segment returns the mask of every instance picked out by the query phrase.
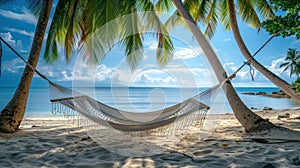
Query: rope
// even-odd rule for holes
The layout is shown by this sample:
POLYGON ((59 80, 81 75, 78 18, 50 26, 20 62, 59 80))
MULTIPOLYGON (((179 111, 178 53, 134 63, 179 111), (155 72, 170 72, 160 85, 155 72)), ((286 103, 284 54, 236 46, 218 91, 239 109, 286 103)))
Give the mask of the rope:
POLYGON ((252 58, 254 58, 268 43, 278 34, 276 33, 272 35, 258 50, 245 62, 235 71, 227 78, 227 80, 231 80, 236 77, 236 75, 245 65, 249 65, 250 69, 250 75, 252 79, 253 82, 254 80, 255 71, 254 69, 251 65, 252 58))
POLYGON ((0 40, 15 53, 24 63, 34 71, 42 78, 46 80, 51 83, 52 83, 47 77, 40 72, 34 67, 30 64, 13 48, 1 37, 0 36, 0 40))

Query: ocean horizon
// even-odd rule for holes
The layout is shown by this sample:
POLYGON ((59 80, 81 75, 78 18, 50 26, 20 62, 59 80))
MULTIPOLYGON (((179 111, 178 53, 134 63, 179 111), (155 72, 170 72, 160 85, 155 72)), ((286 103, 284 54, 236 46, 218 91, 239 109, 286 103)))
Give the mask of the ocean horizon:
MULTIPOLYGON (((105 104, 125 111, 144 112, 163 109, 181 102, 189 98, 206 89, 207 88, 186 88, 164 87, 113 87, 115 88, 107 87, 101 87, 89 88, 81 87, 75 89, 90 96, 105 104)), ((267 106, 277 110, 284 109, 288 109, 300 107, 300 103, 288 98, 272 98, 263 96, 251 95, 245 95, 244 92, 262 92, 271 93, 275 91, 279 91, 280 89, 276 87, 236 87, 235 89, 245 104, 250 108, 254 108, 260 110, 267 106)), ((26 110, 25 117, 47 117, 52 116, 52 106, 50 100, 50 92, 49 87, 32 87, 30 91, 26 110)), ((3 109, 13 95, 15 88, 9 87, 0 87, 0 109, 3 109)), ((224 95, 220 94, 221 104, 216 103, 216 105, 225 106, 221 110, 216 113, 231 113, 232 111, 224 95)), ((220 93, 223 92, 220 88, 220 93)))

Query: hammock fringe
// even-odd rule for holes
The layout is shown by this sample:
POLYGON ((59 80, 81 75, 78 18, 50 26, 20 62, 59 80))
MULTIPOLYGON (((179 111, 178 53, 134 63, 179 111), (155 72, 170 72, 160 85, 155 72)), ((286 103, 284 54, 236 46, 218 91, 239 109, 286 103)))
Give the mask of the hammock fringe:
POLYGON ((83 126, 88 131, 94 132, 99 131, 108 130, 115 133, 138 136, 152 135, 159 136, 175 136, 184 130, 188 130, 196 126, 202 126, 209 107, 193 98, 189 99, 171 107, 158 111, 143 113, 134 113, 122 111, 108 106, 76 91, 57 85, 50 84, 50 88, 52 107, 52 115, 61 115, 73 121, 74 125, 77 121, 77 126, 83 126), (152 121, 144 121, 143 119, 147 119, 151 116, 152 121))

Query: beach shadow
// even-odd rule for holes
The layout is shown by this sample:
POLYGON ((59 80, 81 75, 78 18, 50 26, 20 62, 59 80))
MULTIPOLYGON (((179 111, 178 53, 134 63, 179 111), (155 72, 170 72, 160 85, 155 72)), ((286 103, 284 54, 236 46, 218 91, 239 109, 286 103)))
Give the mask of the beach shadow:
MULTIPOLYGON (((269 144, 257 142, 250 139, 227 139, 222 137, 236 133, 238 138, 241 134, 242 130, 242 126, 232 126, 219 129, 207 139, 200 141, 199 132, 185 137, 171 150, 167 148, 164 153, 141 157, 129 157, 112 152, 102 147, 90 138, 88 134, 80 127, 70 127, 63 124, 49 126, 50 125, 35 125, 38 127, 29 127, 14 134, 0 134, 0 167, 96 167, 128 167, 132 166, 141 167, 182 167, 186 166, 195 167, 222 167, 235 166, 262 167, 268 164, 278 167, 288 167, 297 165, 297 157, 300 156, 299 142, 294 142, 272 143, 269 144)), ((299 122, 288 121, 290 128, 299 128, 299 122)), ((162 147, 158 144, 153 143, 148 145, 162 147)))
MULTIPOLYGON (((168 150, 164 153, 150 156, 140 157, 130 157, 117 154, 107 150, 99 145, 90 138, 85 131, 78 127, 68 128, 62 128, 62 126, 38 126, 31 129, 25 129, 13 134, 7 134, 4 136, 0 136, 0 146, 1 150, 0 155, 0 167, 77 167, 126 167, 130 165, 142 165, 142 167, 146 166, 160 167, 163 165, 186 165, 196 165, 191 158, 184 154, 168 150)), ((154 146, 156 144, 150 144, 154 146)))

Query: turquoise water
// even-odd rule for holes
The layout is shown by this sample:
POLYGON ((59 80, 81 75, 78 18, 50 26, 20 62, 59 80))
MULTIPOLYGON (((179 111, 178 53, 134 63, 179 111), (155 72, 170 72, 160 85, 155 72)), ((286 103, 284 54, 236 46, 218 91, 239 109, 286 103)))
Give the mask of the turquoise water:
MULTIPOLYGON (((114 88, 105 87, 101 88, 96 88, 95 90, 86 88, 79 88, 80 91, 91 96, 104 103, 117 108, 130 111, 134 110, 139 112, 150 111, 165 108, 180 102, 198 93, 198 89, 160 88, 123 88, 114 88)), ((300 104, 290 99, 282 98, 271 98, 260 96, 244 95, 243 92, 257 92, 261 91, 269 93, 280 90, 277 88, 236 88, 241 98, 248 107, 254 107, 258 109, 261 109, 266 106, 276 109, 285 109, 297 107, 300 107, 300 104)), ((26 117, 46 117, 51 116, 51 108, 49 88, 31 88, 27 105, 26 117)), ((0 110, 4 107, 12 96, 14 92, 15 88, 0 88, 0 110)), ((223 111, 220 111, 220 113, 232 112, 230 106, 226 104, 223 111)))

